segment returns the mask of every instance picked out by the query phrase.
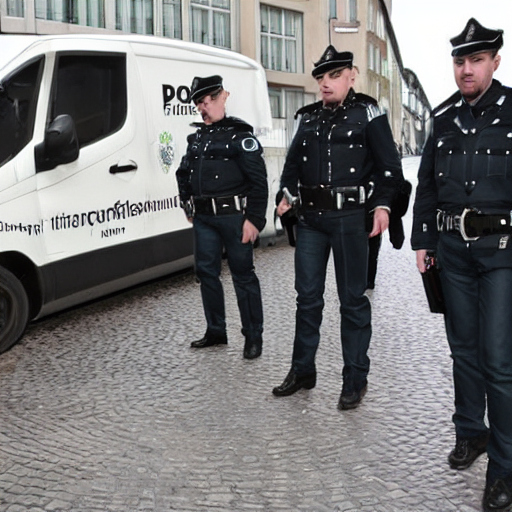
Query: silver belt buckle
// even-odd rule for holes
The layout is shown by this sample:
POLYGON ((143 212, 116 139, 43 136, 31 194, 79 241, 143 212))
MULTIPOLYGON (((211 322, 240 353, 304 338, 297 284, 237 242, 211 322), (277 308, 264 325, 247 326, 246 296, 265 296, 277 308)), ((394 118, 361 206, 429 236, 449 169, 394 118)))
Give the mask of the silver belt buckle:
POLYGON ((359 189, 359 204, 365 204, 366 200, 366 191, 364 186, 360 186, 359 189))
POLYGON ((234 199, 235 209, 238 211, 242 212, 246 209, 247 203, 247 197, 245 196, 236 195, 233 199, 234 199))
POLYGON ((466 234, 465 227, 465 219, 467 214, 471 212, 476 212, 476 210, 471 208, 465 208, 462 213, 460 219, 460 225, 459 230, 464 241, 475 241, 479 239, 481 237, 470 237, 466 234))
POLYGON ((343 209, 343 205, 345 201, 345 197, 343 192, 337 192, 339 191, 335 192, 336 202, 336 208, 337 210, 341 210, 343 209))
POLYGON ((444 229, 444 212, 440 210, 437 211, 436 222, 438 232, 442 232, 444 229))

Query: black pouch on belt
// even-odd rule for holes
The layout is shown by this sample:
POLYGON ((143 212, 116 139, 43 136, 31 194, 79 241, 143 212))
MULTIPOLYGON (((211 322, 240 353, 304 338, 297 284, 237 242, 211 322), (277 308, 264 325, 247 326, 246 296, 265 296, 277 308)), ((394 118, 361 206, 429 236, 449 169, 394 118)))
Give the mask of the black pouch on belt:
POLYGON ((421 274, 426 295, 430 310, 433 313, 445 313, 445 307, 444 298, 441 285, 440 276, 440 271, 435 263, 435 257, 433 253, 427 253, 425 262, 426 264, 426 271, 421 274))

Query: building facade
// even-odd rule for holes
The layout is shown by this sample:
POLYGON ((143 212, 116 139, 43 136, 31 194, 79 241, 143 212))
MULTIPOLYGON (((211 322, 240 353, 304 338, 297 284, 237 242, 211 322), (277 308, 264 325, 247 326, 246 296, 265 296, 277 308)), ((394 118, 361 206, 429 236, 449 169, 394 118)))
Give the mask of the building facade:
POLYGON ((355 88, 376 98, 388 114, 396 143, 404 152, 416 154, 420 151, 430 107, 421 85, 413 73, 404 69, 390 19, 392 0, 95 0, 0 0, 0 32, 36 34, 109 33, 124 32, 154 35, 192 41, 235 51, 261 62, 266 72, 273 119, 273 130, 263 142, 275 158, 283 158, 294 129, 294 114, 299 107, 316 100, 317 86, 311 75, 311 69, 329 43, 339 50, 352 50, 358 73, 355 88))

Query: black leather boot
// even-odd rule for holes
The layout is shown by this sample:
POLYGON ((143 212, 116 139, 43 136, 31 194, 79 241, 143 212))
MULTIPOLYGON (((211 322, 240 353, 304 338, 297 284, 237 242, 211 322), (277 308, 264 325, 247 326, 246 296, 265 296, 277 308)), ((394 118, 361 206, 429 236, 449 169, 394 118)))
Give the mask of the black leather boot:
POLYGON ((307 389, 311 389, 315 387, 316 383, 316 373, 309 374, 305 375, 297 375, 292 368, 281 385, 274 388, 272 392, 276 396, 288 396, 293 394, 302 388, 307 389))
POLYGON ((357 407, 361 402, 367 390, 367 384, 363 382, 362 387, 358 388, 352 385, 348 385, 344 383, 338 404, 338 410, 344 410, 353 409, 357 407))
POLYGON ((257 358, 261 355, 262 351, 262 345, 263 341, 261 337, 256 338, 246 338, 244 348, 243 355, 245 359, 253 359, 257 358))
POLYGON ((450 453, 448 457, 448 461, 452 469, 456 469, 461 470, 469 468, 477 458, 477 457, 485 452, 489 437, 489 433, 483 433, 479 435, 471 437, 463 437, 457 436, 456 440, 456 444, 454 448, 450 453))
POLYGON ((488 482, 484 492, 483 503, 483 508, 484 512, 508 512, 512 511, 512 474, 507 477, 497 479, 492 482, 488 482))
POLYGON ((204 337, 191 343, 191 348, 203 348, 212 346, 217 345, 227 344, 227 334, 218 335, 220 334, 212 334, 207 331, 204 336, 204 337))

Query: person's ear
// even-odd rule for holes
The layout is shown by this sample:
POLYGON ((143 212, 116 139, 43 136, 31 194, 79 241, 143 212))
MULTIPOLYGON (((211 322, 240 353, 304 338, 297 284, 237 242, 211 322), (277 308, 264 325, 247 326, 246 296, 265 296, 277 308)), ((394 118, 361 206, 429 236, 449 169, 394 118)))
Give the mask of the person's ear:
POLYGON ((500 64, 501 60, 501 55, 497 54, 495 57, 494 62, 494 70, 495 72, 498 68, 500 64))

